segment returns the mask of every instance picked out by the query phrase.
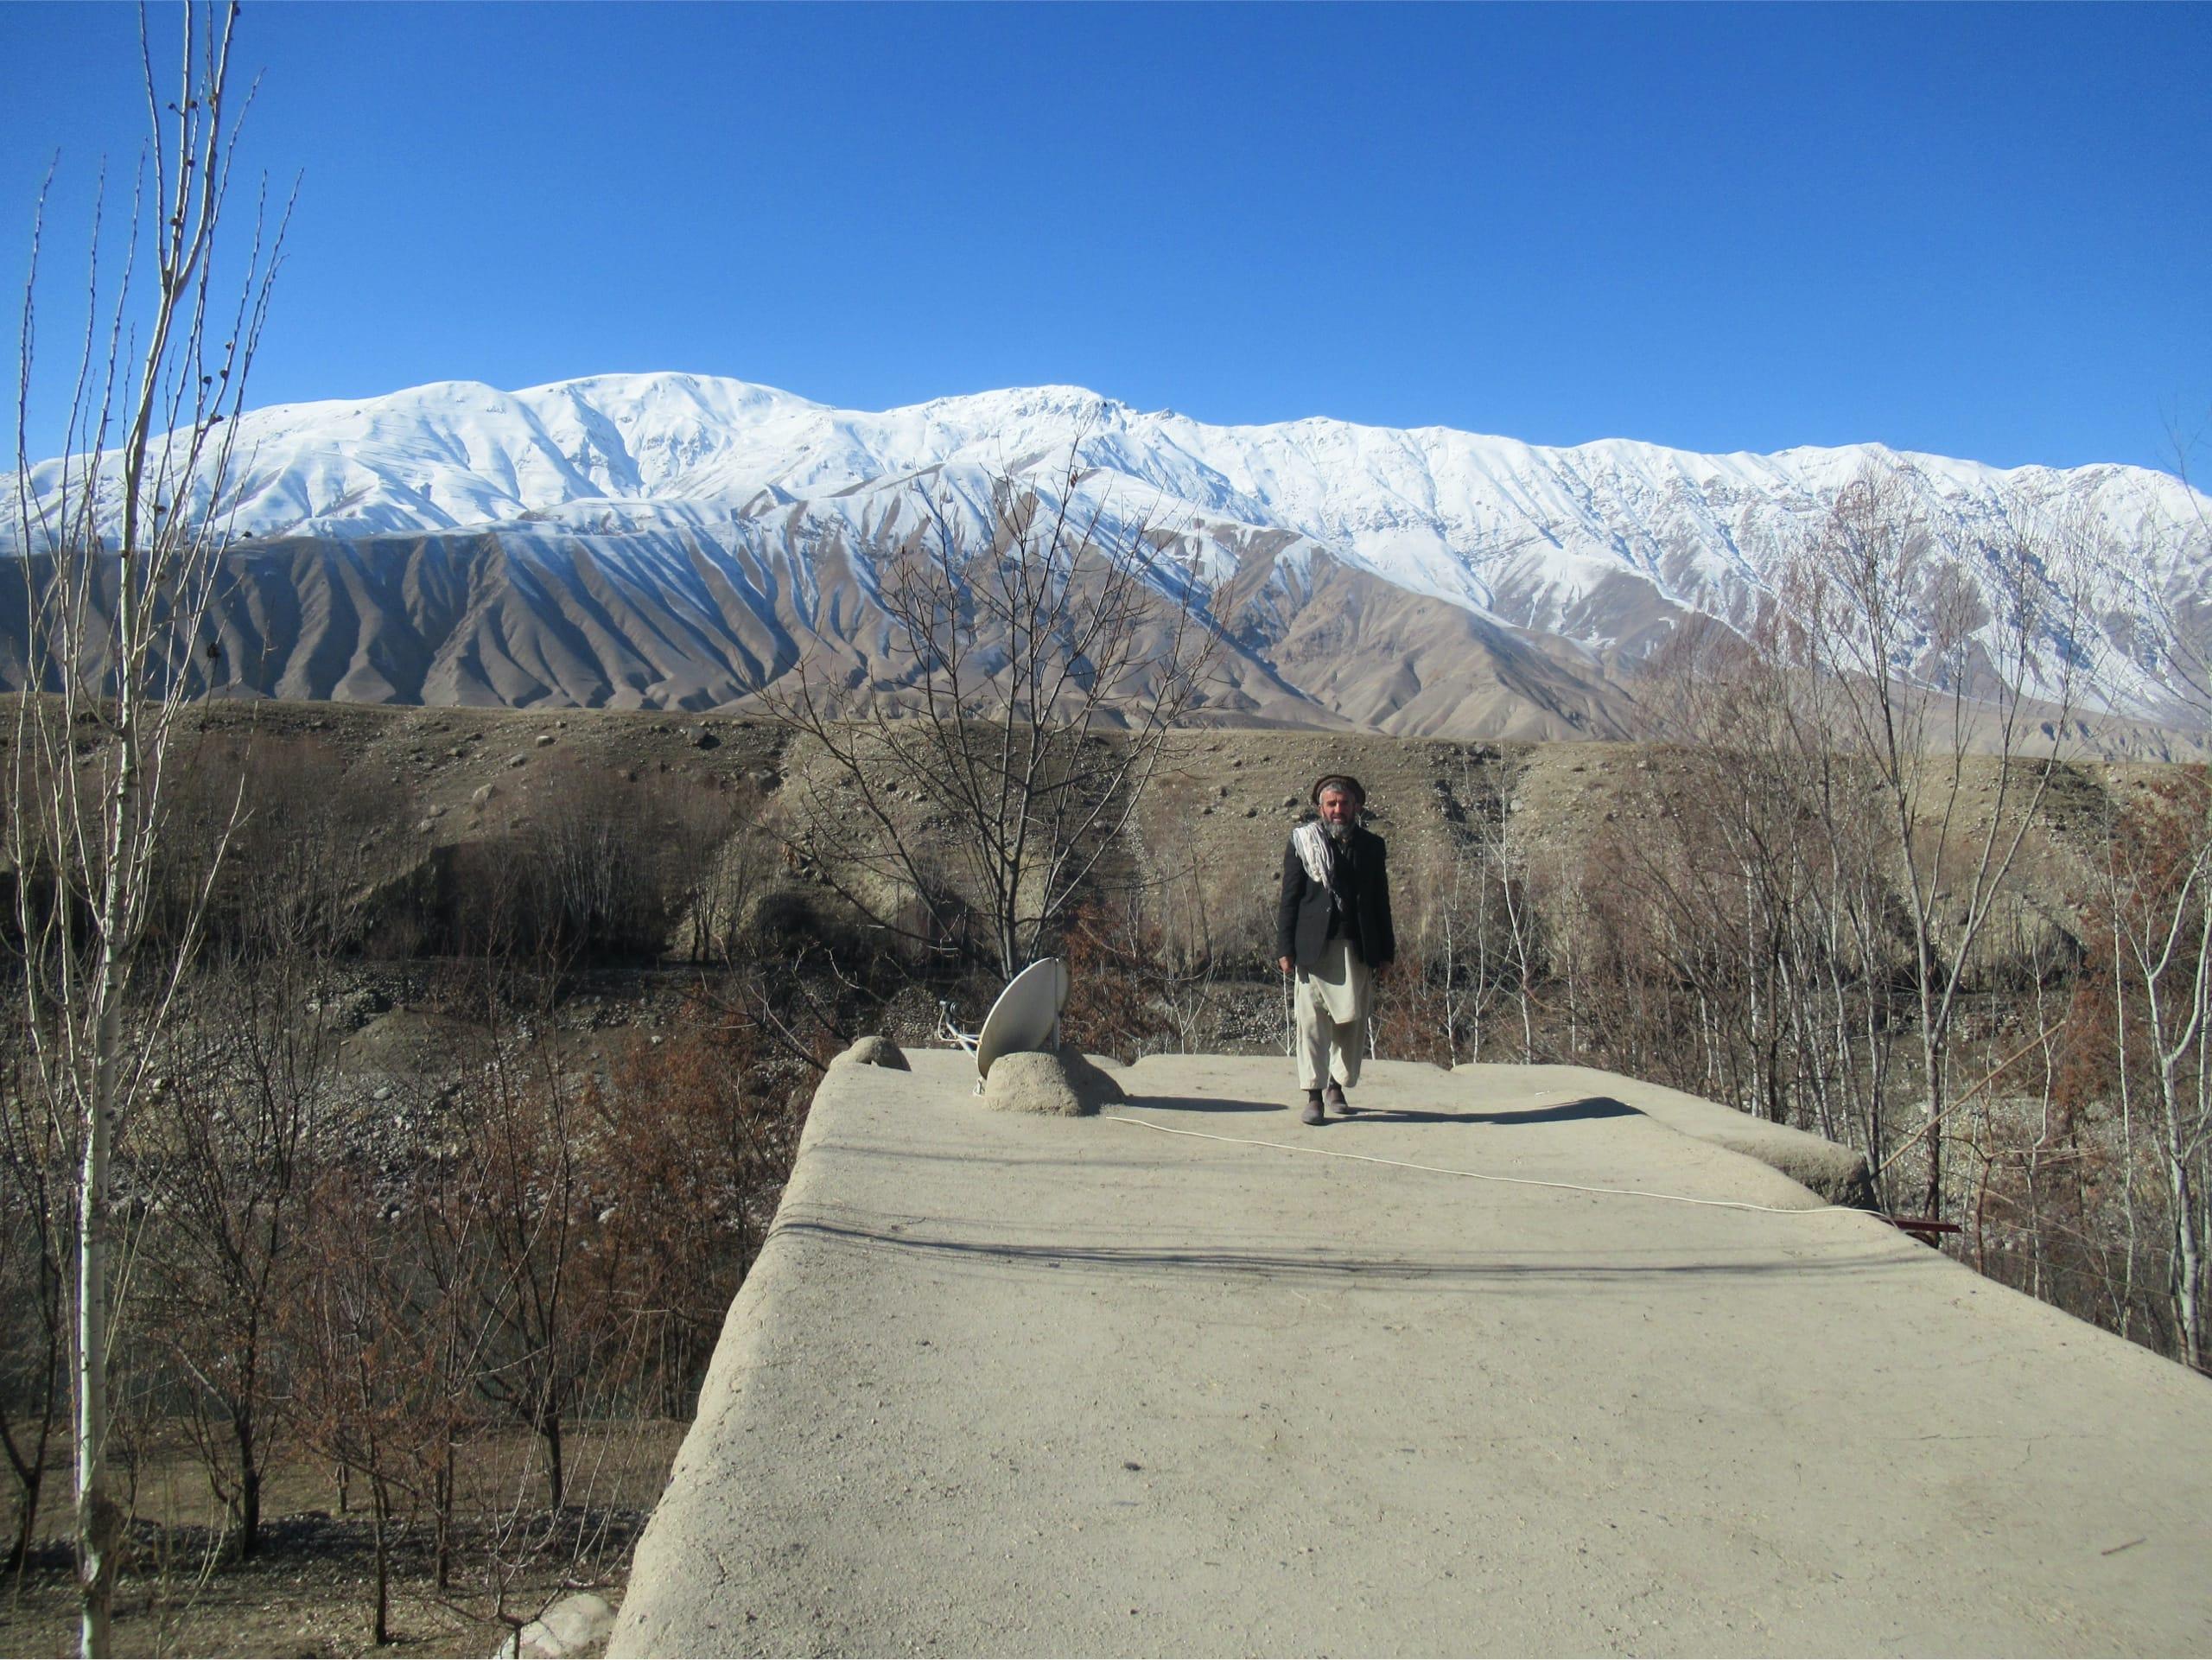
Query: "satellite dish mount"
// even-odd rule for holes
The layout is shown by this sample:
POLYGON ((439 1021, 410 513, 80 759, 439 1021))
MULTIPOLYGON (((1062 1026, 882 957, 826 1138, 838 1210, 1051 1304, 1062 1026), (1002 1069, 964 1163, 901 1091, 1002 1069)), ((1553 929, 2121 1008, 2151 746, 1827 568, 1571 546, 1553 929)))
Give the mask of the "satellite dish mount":
POLYGON ((1060 1018, 1071 985, 1068 970, 1060 958, 1050 957, 1037 960, 1013 978, 998 997, 977 1033, 963 1032, 952 1021, 950 1003, 941 1002, 938 1035, 975 1054, 976 1059, 979 1095, 993 1063, 1003 1053, 1034 1051, 1058 1052, 1060 1038, 1060 1018))

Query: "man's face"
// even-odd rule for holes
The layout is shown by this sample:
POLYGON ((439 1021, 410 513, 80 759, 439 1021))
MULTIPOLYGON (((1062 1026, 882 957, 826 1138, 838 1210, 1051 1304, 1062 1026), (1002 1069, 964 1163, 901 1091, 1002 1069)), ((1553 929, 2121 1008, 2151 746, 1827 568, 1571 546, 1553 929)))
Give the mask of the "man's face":
POLYGON ((1337 788, 1324 790, 1319 798, 1319 811, 1323 820, 1331 826, 1341 827, 1351 824, 1355 811, 1353 798, 1348 792, 1337 788))

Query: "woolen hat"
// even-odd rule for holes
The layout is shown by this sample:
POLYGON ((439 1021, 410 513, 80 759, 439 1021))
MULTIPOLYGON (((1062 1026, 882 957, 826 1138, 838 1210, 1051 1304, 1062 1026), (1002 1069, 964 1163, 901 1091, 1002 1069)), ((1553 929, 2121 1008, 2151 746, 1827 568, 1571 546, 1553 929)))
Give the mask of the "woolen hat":
POLYGON ((1314 782, 1309 795, 1309 801, 1317 807, 1319 797, 1325 788, 1334 786, 1344 790, 1352 796, 1356 807, 1364 807, 1365 790, 1357 779, 1348 774, 1332 773, 1322 776, 1314 782))

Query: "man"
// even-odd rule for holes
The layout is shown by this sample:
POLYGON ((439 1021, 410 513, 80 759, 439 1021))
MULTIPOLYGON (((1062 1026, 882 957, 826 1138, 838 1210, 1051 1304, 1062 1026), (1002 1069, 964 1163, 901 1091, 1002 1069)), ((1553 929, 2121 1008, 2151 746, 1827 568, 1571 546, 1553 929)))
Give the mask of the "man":
POLYGON ((1331 774, 1316 780, 1310 795, 1320 815, 1294 830, 1284 855, 1276 930, 1280 970, 1296 976, 1296 1051, 1300 1083, 1306 1094, 1301 1120, 1311 1126, 1324 1123, 1325 1104, 1349 1116, 1345 1090, 1357 1085, 1371 978, 1395 957, 1384 841, 1355 822, 1364 806, 1364 788, 1350 775, 1331 774))

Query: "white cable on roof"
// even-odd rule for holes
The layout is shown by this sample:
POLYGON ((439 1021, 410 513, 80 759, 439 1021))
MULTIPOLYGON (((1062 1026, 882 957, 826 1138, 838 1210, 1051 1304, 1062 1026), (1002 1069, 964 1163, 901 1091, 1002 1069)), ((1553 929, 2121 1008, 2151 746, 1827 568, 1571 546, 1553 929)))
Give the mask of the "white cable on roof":
POLYGON ((1268 1148, 1287 1152, 1332 1157, 1484 1181, 1608 1196, 1635 1197, 1715 1208, 1722 1208, 1779 1215, 1809 1216, 1837 1212, 1870 1217, 1877 1214, 1854 1206, 1832 1205, 1798 1208, 1764 1205, 1749 1202, 1703 1199, 1648 1191, 1593 1186, 1493 1174, 1257 1139, 1234 1137, 1172 1127, 1117 1114, 1101 1114, 1104 1117, 1165 1133, 1235 1144, 1268 1148))

